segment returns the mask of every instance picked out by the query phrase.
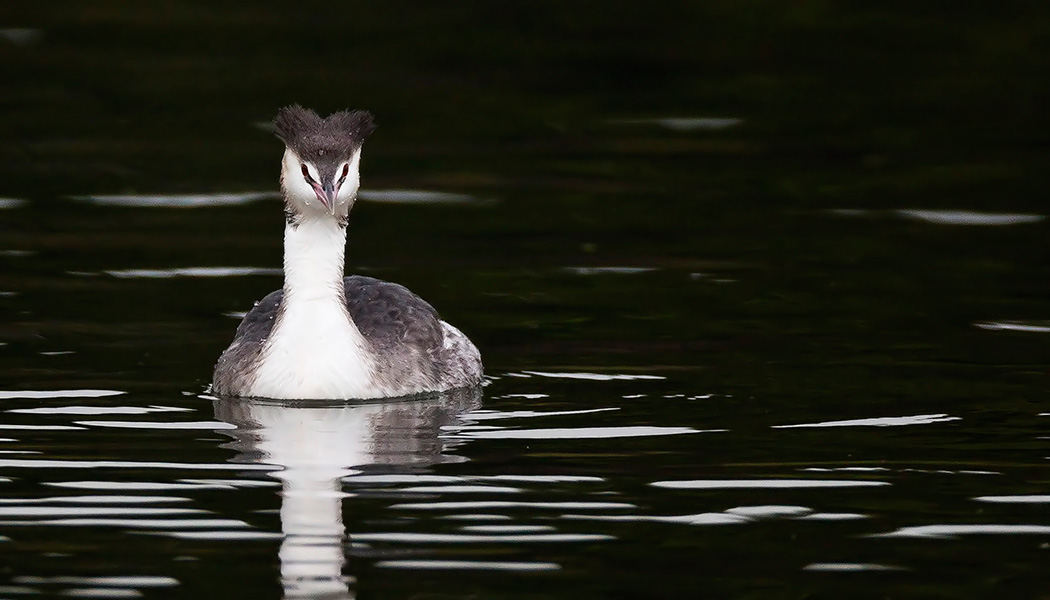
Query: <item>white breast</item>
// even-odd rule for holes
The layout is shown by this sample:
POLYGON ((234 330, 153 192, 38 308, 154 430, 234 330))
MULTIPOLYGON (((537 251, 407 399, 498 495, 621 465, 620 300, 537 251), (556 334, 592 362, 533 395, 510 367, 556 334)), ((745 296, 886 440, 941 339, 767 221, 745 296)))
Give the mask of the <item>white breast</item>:
POLYGON ((373 386, 373 364, 365 342, 356 328, 351 325, 343 307, 327 298, 289 303, 263 348, 249 396, 282 399, 369 398, 381 395, 373 386))

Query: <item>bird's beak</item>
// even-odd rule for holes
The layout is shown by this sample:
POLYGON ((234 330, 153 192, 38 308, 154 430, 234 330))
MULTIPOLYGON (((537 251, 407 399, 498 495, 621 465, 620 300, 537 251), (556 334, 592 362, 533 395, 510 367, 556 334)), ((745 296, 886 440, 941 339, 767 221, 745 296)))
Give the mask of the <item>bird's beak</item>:
POLYGON ((336 189, 332 181, 324 183, 323 190, 324 197, 322 200, 328 210, 334 214, 335 210, 336 189))
POLYGON ((335 206, 336 190, 332 182, 326 183, 322 186, 314 182, 313 186, 317 199, 330 211, 333 215, 335 211, 335 206))

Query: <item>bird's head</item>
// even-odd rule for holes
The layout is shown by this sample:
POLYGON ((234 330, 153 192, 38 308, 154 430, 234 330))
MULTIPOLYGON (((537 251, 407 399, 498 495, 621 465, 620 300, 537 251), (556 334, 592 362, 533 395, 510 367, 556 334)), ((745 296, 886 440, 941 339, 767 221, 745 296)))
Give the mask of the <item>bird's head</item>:
POLYGON ((339 111, 322 119, 315 111, 293 105, 281 109, 274 120, 275 134, 286 144, 281 173, 281 185, 288 210, 301 215, 328 215, 338 218, 345 218, 354 202, 359 185, 359 164, 363 141, 376 129, 371 114, 365 111, 339 111))

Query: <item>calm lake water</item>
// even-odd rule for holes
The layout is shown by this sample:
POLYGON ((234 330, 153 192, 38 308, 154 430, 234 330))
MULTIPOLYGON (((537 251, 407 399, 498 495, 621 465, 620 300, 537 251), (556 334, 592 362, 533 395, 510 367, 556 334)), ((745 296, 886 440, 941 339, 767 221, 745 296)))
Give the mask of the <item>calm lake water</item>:
POLYGON ((611 3, 589 11, 556 3, 346 4, 299 6, 265 3, 11 5, 0 14, 0 315, 0 597, 187 598, 1041 598, 1050 591, 1050 437, 1050 224, 1047 200, 1050 15, 1036 5, 888 4, 862 11, 816 2, 611 3), (212 366, 251 303, 281 285, 281 206, 276 194, 281 144, 258 126, 293 101, 325 111, 367 107, 381 126, 364 148, 361 197, 351 216, 348 270, 407 284, 477 342, 489 376, 483 391, 389 402, 289 403, 211 398, 206 392, 212 366))

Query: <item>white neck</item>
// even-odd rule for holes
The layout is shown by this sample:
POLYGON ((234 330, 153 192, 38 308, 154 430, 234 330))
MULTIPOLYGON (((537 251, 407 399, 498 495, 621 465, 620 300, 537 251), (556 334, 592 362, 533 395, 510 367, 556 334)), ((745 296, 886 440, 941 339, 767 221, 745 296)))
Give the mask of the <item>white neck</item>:
POLYGON ((343 269, 346 229, 328 215, 303 215, 296 223, 286 225, 284 240, 284 297, 280 313, 264 349, 250 395, 278 399, 367 398, 378 394, 372 383, 374 368, 368 344, 347 313, 343 291, 343 269))
POLYGON ((301 302, 342 297, 344 256, 346 240, 346 228, 338 223, 334 217, 324 216, 303 216, 297 225, 286 224, 284 235, 284 286, 285 302, 301 302))

